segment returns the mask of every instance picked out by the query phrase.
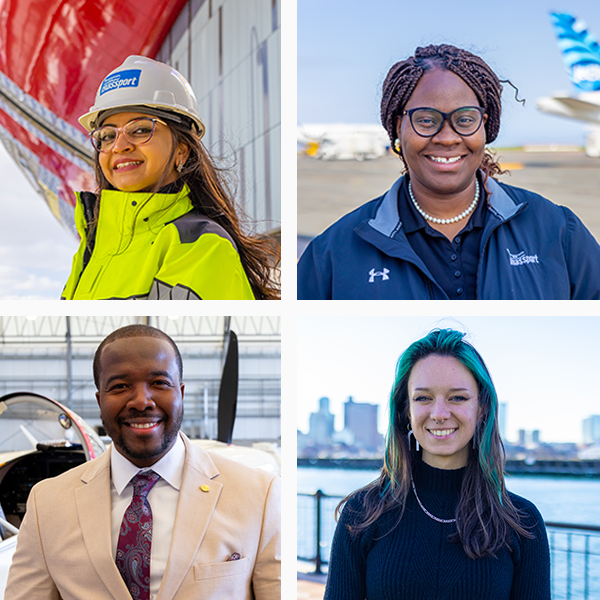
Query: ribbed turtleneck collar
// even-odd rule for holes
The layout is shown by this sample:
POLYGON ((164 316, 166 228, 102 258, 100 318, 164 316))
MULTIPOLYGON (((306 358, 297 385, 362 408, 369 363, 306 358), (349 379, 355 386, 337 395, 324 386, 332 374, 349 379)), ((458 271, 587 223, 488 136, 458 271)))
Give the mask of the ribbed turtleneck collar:
POLYGON ((466 469, 466 467, 453 470, 439 469, 431 466, 419 459, 415 463, 413 467, 413 478, 419 492, 435 493, 440 494, 456 494, 460 493, 461 488, 466 469))

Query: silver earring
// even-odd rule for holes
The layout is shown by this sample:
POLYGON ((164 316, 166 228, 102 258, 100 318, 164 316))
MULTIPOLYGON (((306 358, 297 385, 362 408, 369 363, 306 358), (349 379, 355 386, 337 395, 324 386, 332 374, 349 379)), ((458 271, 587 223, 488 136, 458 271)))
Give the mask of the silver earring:
POLYGON ((184 167, 184 162, 185 161, 181 160, 178 165, 177 168, 177 170, 180 174, 183 171, 184 167))
MULTIPOLYGON (((410 451, 410 446, 411 436, 413 436, 414 434, 412 430, 413 429, 409 429, 408 434, 408 443, 409 449, 410 451)), ((418 451, 420 450, 420 446, 418 441, 415 435, 416 448, 417 452, 418 451)))

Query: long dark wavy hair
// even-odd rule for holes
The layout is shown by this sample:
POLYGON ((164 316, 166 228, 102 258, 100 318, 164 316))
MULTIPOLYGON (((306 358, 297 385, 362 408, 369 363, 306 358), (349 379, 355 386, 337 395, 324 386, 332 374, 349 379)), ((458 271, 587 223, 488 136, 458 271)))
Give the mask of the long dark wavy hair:
MULTIPOLYGON (((406 164, 401 148, 395 148, 394 142, 397 135, 397 120, 401 115, 414 90, 423 74, 435 68, 441 68, 452 72, 461 77, 476 95, 480 106, 484 108, 488 117, 485 124, 486 144, 493 142, 498 136, 500 126, 502 85, 498 77, 483 59, 468 51, 448 44, 417 47, 414 55, 393 65, 389 71, 383 83, 381 106, 381 121, 390 138, 394 152, 400 156, 406 170, 406 164)), ((491 151, 486 148, 480 169, 488 176, 493 177, 504 173, 491 151)), ((510 81, 504 80, 511 85, 510 81)))
POLYGON ((413 368, 418 361, 432 355, 456 358, 470 371, 477 383, 480 413, 473 440, 469 445, 469 455, 456 514, 457 536, 468 556, 474 559, 489 555, 493 556, 503 547, 509 547, 509 540, 513 532, 527 538, 533 537, 521 523, 521 519, 506 490, 504 476, 505 453, 498 429, 498 399, 490 374, 483 360, 475 348, 463 339, 465 334, 451 329, 436 329, 423 338, 413 343, 399 358, 389 404, 390 416, 383 467, 380 477, 362 489, 352 493, 339 504, 337 510, 338 516, 343 505, 354 496, 362 497, 362 520, 352 526, 352 533, 360 533, 374 523, 385 512, 398 509, 398 524, 401 520, 407 497, 411 488, 411 476, 414 462, 421 460, 414 444, 410 445, 407 434, 410 421, 408 383, 413 368))
MULTIPOLYGON (((254 294, 256 300, 272 300, 280 298, 279 272, 280 254, 280 247, 277 241, 271 238, 256 236, 246 232, 250 225, 250 220, 245 214, 241 206, 236 205, 225 178, 226 170, 218 168, 202 143, 191 123, 184 119, 179 123, 170 119, 167 112, 160 116, 165 118, 173 139, 173 147, 166 165, 172 165, 180 142, 186 144, 191 151, 178 180, 189 186, 190 192, 189 197, 194 207, 221 226, 235 242, 241 262, 254 294)), ((98 218, 100 192, 106 189, 115 189, 105 177, 99 164, 99 152, 95 154, 95 173, 98 186, 98 200, 94 209, 93 230, 98 218)), ((151 191, 157 193, 164 185, 169 174, 168 167, 151 191)))

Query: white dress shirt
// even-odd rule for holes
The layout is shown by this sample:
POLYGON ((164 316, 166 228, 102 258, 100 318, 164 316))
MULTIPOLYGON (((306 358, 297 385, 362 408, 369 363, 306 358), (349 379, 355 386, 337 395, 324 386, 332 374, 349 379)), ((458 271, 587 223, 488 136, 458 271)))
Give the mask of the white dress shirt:
POLYGON ((185 460, 185 446, 179 434, 175 443, 166 455, 150 467, 141 469, 120 454, 114 444, 111 449, 111 536, 113 559, 116 555, 120 528, 124 514, 133 497, 133 486, 130 480, 139 472, 151 470, 161 476, 148 495, 148 500, 152 510, 153 522, 153 530, 151 550, 150 583, 150 600, 155 600, 165 571, 170 549, 185 460))

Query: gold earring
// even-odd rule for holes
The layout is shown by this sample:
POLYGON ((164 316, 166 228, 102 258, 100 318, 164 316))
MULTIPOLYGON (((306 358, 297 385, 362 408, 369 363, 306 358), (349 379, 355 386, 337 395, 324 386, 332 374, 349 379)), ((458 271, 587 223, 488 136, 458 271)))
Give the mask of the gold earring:
POLYGON ((394 142, 394 147, 395 151, 399 154, 401 149, 400 145, 400 141, 397 137, 394 142))

